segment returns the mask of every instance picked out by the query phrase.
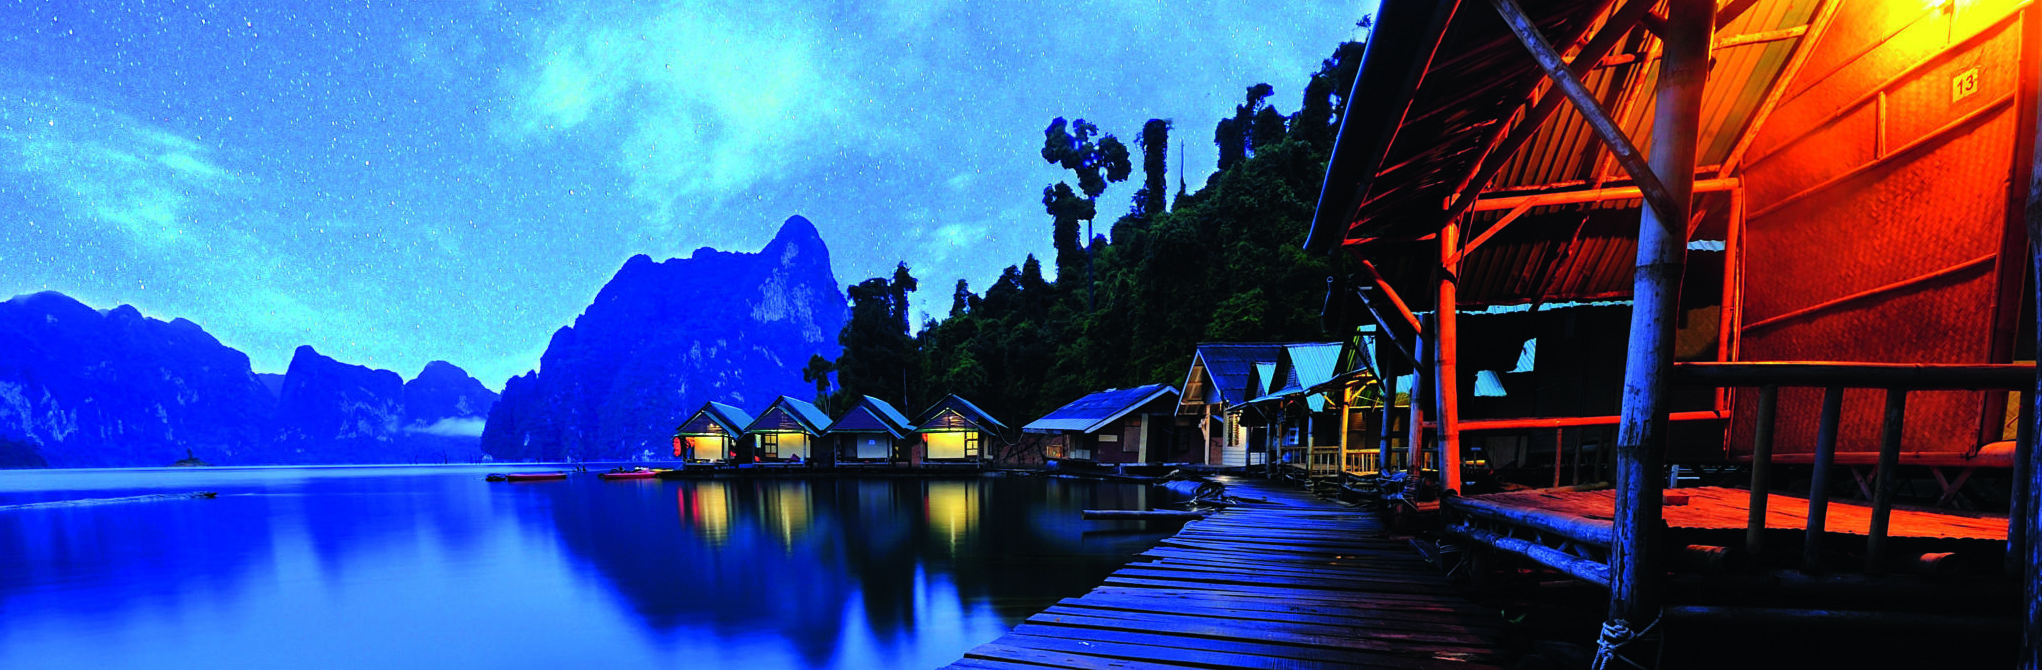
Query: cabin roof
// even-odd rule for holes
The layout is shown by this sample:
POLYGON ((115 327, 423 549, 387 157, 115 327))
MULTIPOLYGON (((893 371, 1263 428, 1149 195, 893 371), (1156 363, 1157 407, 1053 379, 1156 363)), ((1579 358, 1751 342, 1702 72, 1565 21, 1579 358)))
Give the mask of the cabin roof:
POLYGON ((917 416, 914 423, 918 426, 917 432, 925 432, 935 429, 949 427, 936 425, 938 416, 946 411, 952 412, 965 422, 970 424, 982 431, 999 433, 1007 431, 1007 426, 973 403, 958 395, 950 394, 930 406, 917 416))
POLYGON ((880 399, 867 395, 861 397, 860 402, 834 422, 829 424, 826 433, 884 433, 898 439, 913 431, 914 427, 896 408, 880 399))
POLYGON ((788 396, 782 395, 775 399, 772 404, 744 429, 746 433, 776 432, 802 432, 812 435, 820 435, 830 423, 828 416, 810 403, 788 396))
POLYGON ((1161 383, 1126 389, 1111 389, 1086 395, 1023 427, 1026 432, 1070 432, 1091 433, 1107 427, 1125 416, 1158 399, 1166 399, 1174 403, 1177 389, 1161 383))
MULTIPOLYGON (((1534 130, 1518 128, 1546 75, 1486 2, 1449 10, 1429 0, 1383 0, 1354 89, 1371 93, 1349 97, 1306 247, 1321 251, 1340 246, 1378 262, 1392 286, 1420 291, 1438 242, 1418 239, 1438 231, 1446 223, 1448 203, 1495 152, 1495 177, 1475 186, 1484 200, 1537 193, 1575 192, 1631 185, 1583 117, 1567 103, 1534 130), (1508 156, 1493 151, 1514 133, 1528 137, 1508 156)), ((1635 250, 1637 198, 1528 208, 1522 217, 1467 255, 1456 278, 1461 305, 1619 299, 1629 296, 1635 250)), ((1758 119, 1800 47, 1822 30, 1816 8, 1829 3, 1759 0, 1727 3, 1719 14, 1713 62, 1704 93, 1697 163, 1699 180, 1735 176, 1758 119)), ((1642 153, 1651 154, 1652 90, 1658 70, 1658 38, 1641 26, 1625 27, 1607 55, 1581 79, 1642 153)), ((1520 5, 1557 49, 1588 43, 1623 3, 1610 0, 1520 0, 1520 5)), ((1695 240, 1722 240, 1732 205, 1727 192, 1697 193, 1695 240)), ((1503 217, 1510 207, 1477 205, 1461 237, 1471 241, 1503 217)))
POLYGON ((1230 405, 1247 402, 1258 394, 1249 392, 1249 376, 1257 362, 1273 362, 1290 343, 1200 343, 1197 347, 1185 381, 1178 409, 1179 413, 1191 413, 1185 406, 1203 404, 1208 386, 1217 392, 1221 404, 1230 405))
POLYGON ((1307 393, 1309 389, 1332 379, 1336 373, 1342 347, 1342 343, 1308 343, 1289 345, 1285 347, 1277 363, 1277 373, 1271 384, 1268 395, 1277 396, 1307 393))
POLYGON ((744 433, 754 419, 742 410, 726 404, 711 401, 707 403, 687 420, 683 422, 677 434, 707 434, 706 431, 686 431, 689 425, 696 424, 698 420, 706 420, 713 423, 722 429, 725 434, 738 435, 744 433))

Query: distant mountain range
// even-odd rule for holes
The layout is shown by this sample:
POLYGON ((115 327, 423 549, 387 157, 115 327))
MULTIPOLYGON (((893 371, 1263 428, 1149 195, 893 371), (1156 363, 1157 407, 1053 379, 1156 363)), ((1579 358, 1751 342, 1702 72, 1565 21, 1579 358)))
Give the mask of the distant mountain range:
POLYGON ((347 364, 301 345, 283 375, 252 372, 249 356, 223 344, 190 320, 155 320, 124 304, 101 312, 55 291, 19 296, 0 304, 0 467, 161 467, 191 456, 215 465, 467 462, 489 455, 500 460, 616 459, 664 452, 674 427, 707 400, 761 407, 779 394, 812 395, 814 387, 800 376, 811 354, 834 358, 847 309, 825 246, 810 222, 793 216, 765 248, 752 254, 699 249, 688 258, 656 262, 641 254, 628 260, 573 325, 556 331, 536 371, 508 380, 502 399, 460 368, 435 360, 407 382, 394 372, 347 364))
POLYGON ((757 253, 730 253, 703 247, 687 258, 655 262, 643 254, 629 259, 572 325, 555 332, 537 370, 509 380, 482 433, 482 450, 500 460, 613 459, 666 452, 674 428, 708 400, 761 409, 779 394, 812 397, 814 386, 802 380, 801 371, 813 354, 835 359, 840 349, 835 339, 847 317, 846 299, 832 272, 828 250, 810 221, 798 216, 787 219, 773 240, 757 253))
POLYGON ((112 467, 169 465, 190 455, 217 465, 473 461, 480 457, 476 435, 497 395, 454 365, 434 361, 409 383, 392 372, 345 364, 300 346, 285 375, 254 374, 247 355, 221 343, 196 324, 181 318, 167 321, 146 317, 127 304, 100 312, 58 292, 19 296, 0 304, 0 467, 112 467))

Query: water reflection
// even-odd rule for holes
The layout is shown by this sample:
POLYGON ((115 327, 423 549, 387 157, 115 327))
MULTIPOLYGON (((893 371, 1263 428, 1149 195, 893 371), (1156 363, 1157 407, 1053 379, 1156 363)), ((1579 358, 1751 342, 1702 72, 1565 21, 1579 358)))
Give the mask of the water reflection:
POLYGON ((1161 537, 1138 526, 1080 521, 1079 509, 1142 505, 1145 491, 1134 486, 1025 478, 817 480, 758 479, 604 482, 591 477, 536 484, 484 484, 478 471, 448 469, 362 470, 347 473, 302 471, 60 474, 61 482, 0 472, 0 499, 104 497, 174 490, 219 489, 220 499, 0 513, 0 667, 376 666, 381 667, 632 665, 646 667, 926 667, 944 664, 1057 599, 1084 593, 1129 555, 1161 537))

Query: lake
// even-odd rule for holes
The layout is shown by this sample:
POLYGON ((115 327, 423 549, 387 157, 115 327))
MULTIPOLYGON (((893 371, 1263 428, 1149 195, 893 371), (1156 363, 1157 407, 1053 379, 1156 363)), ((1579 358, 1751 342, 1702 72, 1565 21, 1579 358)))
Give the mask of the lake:
POLYGON ((1036 477, 807 479, 781 478, 608 482, 583 474, 560 482, 486 483, 482 476, 500 466, 0 471, 0 505, 201 490, 221 492, 215 500, 180 500, 0 512, 0 668, 279 667, 562 667, 927 668, 947 663, 1059 599, 1080 595, 1175 528, 1079 519, 1087 508, 1142 509, 1168 493, 1137 485, 1036 477))

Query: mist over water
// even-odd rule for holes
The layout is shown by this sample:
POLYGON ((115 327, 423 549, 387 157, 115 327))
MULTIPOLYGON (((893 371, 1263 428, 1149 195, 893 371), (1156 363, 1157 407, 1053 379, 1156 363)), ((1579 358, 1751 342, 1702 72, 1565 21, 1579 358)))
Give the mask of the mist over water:
POLYGON ((932 479, 745 479, 603 482, 590 475, 546 483, 485 483, 482 468, 398 467, 0 472, 0 504, 202 490, 220 491, 219 498, 0 512, 0 667, 575 667, 579 666, 801 668, 928 667, 948 662, 1058 599, 1083 594, 1117 566, 1167 533, 1135 524, 1081 521, 1082 508, 1142 508, 1151 492, 1136 485, 1024 477, 932 479))

